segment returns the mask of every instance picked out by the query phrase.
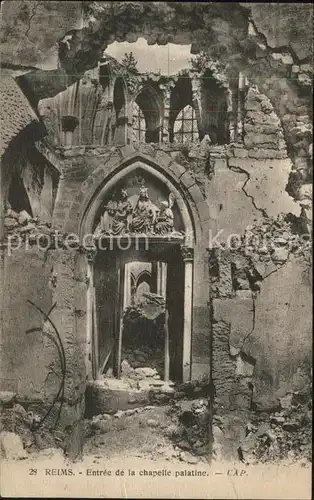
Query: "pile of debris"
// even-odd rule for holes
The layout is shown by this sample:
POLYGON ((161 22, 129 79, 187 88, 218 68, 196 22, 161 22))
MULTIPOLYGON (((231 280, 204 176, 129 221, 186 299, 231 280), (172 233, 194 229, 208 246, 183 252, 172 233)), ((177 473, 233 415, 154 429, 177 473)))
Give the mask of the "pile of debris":
POLYGON ((112 382, 118 383, 119 386, 128 388, 129 390, 144 391, 148 394, 151 392, 151 399, 157 398, 156 401, 157 402, 159 393, 164 394, 174 394, 174 382, 170 381, 165 382, 158 373, 156 369, 148 366, 133 368, 125 358, 121 364, 121 376, 119 380, 114 378, 112 369, 110 367, 104 376, 103 381, 111 387, 113 387, 112 382))
MULTIPOLYGON (((84 419, 84 430, 85 438, 88 438, 96 434, 96 435, 103 434, 108 432, 114 428, 121 428, 122 422, 127 423, 126 419, 135 415, 145 414, 151 410, 155 410, 155 406, 149 405, 144 406, 125 410, 119 410, 113 414, 108 413, 104 413, 96 415, 91 419, 84 419)), ((147 424, 152 427, 156 426, 152 419, 147 419, 147 424)))
POLYGON ((156 370, 161 377, 163 375, 164 363, 163 356, 164 358, 164 349, 158 345, 153 348, 147 345, 143 345, 136 349, 128 348, 130 349, 124 348, 122 354, 123 361, 122 372, 128 371, 128 367, 127 364, 134 369, 139 368, 151 367, 156 370))
POLYGON ((208 400, 201 398, 203 399, 189 400, 183 400, 175 402, 173 408, 174 413, 177 415, 180 423, 176 430, 172 434, 172 438, 178 448, 184 451, 181 460, 185 461, 185 454, 189 457, 193 454, 194 458, 192 463, 198 462, 197 457, 203 457, 207 459, 209 455, 209 405, 208 400))
POLYGON ((296 256, 303 256, 307 258, 311 253, 311 236, 307 234, 305 228, 297 227, 297 221, 293 219, 290 215, 279 214, 277 217, 259 220, 255 222, 254 227, 246 230, 243 240, 245 255, 252 257, 254 261, 258 260, 266 265, 271 261, 276 265, 281 266, 288 258, 290 253, 296 256))
POLYGON ((17 395, 10 391, 2 391, 0 394, 0 449, 3 457, 9 459, 22 459, 27 458, 29 454, 45 448, 57 448, 60 444, 53 433, 52 434, 46 425, 39 426, 40 418, 38 414, 30 410, 30 406, 17 400, 17 395))
POLYGON ((96 448, 98 457, 106 455, 110 445, 110 455, 119 448, 120 453, 136 453, 136 456, 143 456, 155 459, 163 459, 172 461, 180 461, 190 464, 195 464, 208 459, 208 409, 206 400, 199 399, 194 401, 186 401, 180 404, 172 402, 168 405, 163 406, 155 404, 123 410, 119 410, 112 414, 108 413, 101 413, 90 419, 85 419, 85 452, 93 452, 96 448))
POLYGON ((8 202, 4 218, 4 236, 7 240, 10 236, 14 242, 16 238, 19 242, 26 243, 31 246, 36 245, 44 250, 56 248, 71 248, 71 245, 77 245, 77 242, 72 240, 69 234, 69 241, 67 233, 61 233, 53 228, 52 227, 50 222, 43 221, 38 217, 33 217, 25 210, 20 211, 19 213, 13 210, 8 202))
POLYGON ((159 316, 165 313, 166 309, 166 303, 165 298, 161 295, 150 292, 143 293, 141 302, 135 304, 127 307, 125 310, 124 317, 126 319, 130 322, 136 322, 141 317, 145 318, 152 321, 156 320, 159 316))
POLYGON ((254 412, 251 417, 251 422, 247 426, 245 439, 241 444, 239 451, 240 458, 247 463, 256 463, 274 461, 285 459, 292 460, 303 459, 311 461, 312 435, 312 405, 311 400, 306 393, 293 392, 280 399, 280 410, 270 414, 264 412, 260 413, 254 412))
MULTIPOLYGON (((139 372, 135 372, 138 368, 156 370, 158 375, 163 376, 164 362, 165 315, 166 307, 164 296, 152 293, 144 293, 141 302, 129 306, 124 310, 123 327, 123 331, 122 374, 131 378, 138 378, 139 372)), ((148 376, 153 377, 153 375, 148 376)))
POLYGON ((25 210, 20 211, 19 213, 12 210, 9 204, 7 204, 7 209, 4 218, 4 222, 5 234, 8 235, 13 233, 18 234, 23 238, 29 233, 34 233, 39 234, 41 231, 44 234, 50 234, 51 230, 51 223, 41 222, 38 217, 34 218, 25 210))

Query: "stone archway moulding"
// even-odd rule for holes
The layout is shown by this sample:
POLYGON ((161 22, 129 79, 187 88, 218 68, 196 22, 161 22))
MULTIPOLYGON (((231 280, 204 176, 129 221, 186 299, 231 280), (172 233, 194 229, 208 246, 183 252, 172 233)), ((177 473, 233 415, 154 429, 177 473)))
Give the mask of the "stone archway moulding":
MULTIPOLYGON (((209 222, 205 217, 201 218, 197 208, 201 204, 206 203, 202 194, 191 175, 180 165, 175 163, 168 154, 163 157, 168 159, 163 165, 143 155, 134 154, 121 162, 121 158, 112 159, 104 166, 97 169, 89 177, 82 186, 80 195, 84 194, 80 212, 81 216, 79 223, 81 239, 84 235, 93 233, 96 214, 105 196, 111 188, 128 174, 140 167, 151 174, 161 181, 168 189, 174 193, 181 215, 185 231, 188 235, 185 239, 184 245, 187 252, 183 252, 184 272, 184 310, 183 327, 182 378, 184 382, 191 379, 191 358, 193 314, 193 282, 195 278, 193 270, 195 256, 200 252, 191 250, 195 243, 200 242, 204 225, 209 222), (175 164, 178 174, 174 173, 175 164), (112 160, 113 164, 107 165, 112 160)), ((98 342, 98 333, 93 332, 91 309, 92 305, 93 283, 93 263, 89 262, 88 268, 89 284, 87 295, 88 310, 87 321, 87 367, 89 366, 88 360, 93 343, 98 342)), ((92 369, 95 378, 97 378, 99 368, 96 364, 92 369)))

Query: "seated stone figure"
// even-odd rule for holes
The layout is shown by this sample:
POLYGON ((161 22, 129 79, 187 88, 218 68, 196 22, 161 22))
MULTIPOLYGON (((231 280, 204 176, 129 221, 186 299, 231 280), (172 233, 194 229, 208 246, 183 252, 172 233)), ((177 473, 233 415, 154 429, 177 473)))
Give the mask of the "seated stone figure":
POLYGON ((120 235, 125 234, 129 232, 130 220, 132 211, 132 207, 128 199, 128 194, 126 189, 122 189, 118 200, 112 199, 108 202, 103 218, 103 228, 104 232, 109 234, 116 235, 120 235))
POLYGON ((134 208, 132 215, 131 231, 135 233, 143 233, 141 234, 153 233, 154 226, 156 214, 155 208, 150 199, 149 198, 147 187, 143 186, 140 189, 139 196, 138 200, 134 208))
POLYGON ((172 209, 173 204, 174 200, 172 193, 170 193, 168 201, 163 201, 160 203, 161 207, 156 217, 155 228, 155 233, 162 235, 172 233, 174 230, 174 217, 172 209))

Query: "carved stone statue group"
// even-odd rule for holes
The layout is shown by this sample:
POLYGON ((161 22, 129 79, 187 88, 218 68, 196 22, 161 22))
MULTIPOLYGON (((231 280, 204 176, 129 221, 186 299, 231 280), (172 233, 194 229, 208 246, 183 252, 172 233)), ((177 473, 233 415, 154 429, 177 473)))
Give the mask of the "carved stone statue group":
POLYGON ((131 204, 131 202, 126 189, 121 189, 119 196, 113 195, 104 208, 104 212, 101 219, 101 229, 102 234, 119 235, 134 233, 139 234, 149 234, 164 235, 174 233, 174 217, 172 209, 174 201, 174 196, 170 193, 168 201, 161 201, 159 210, 149 198, 147 187, 141 186, 137 200, 131 204))

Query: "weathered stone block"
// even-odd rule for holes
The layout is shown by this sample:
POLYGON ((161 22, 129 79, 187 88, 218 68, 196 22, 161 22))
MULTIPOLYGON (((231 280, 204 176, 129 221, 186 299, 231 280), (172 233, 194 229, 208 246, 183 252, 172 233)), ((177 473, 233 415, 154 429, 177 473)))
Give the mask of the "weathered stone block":
POLYGON ((195 184, 190 187, 189 188, 188 190, 193 200, 196 205, 204 201, 204 197, 199 187, 195 184))
POLYGON ((168 168, 170 164, 173 160, 171 156, 162 151, 158 150, 156 152, 156 156, 155 158, 158 163, 159 163, 166 169, 168 168))
MULTIPOLYGON (((210 214, 210 210, 207 202, 206 202, 203 197, 203 200, 197 204, 196 208, 199 215, 200 219, 202 222, 209 221, 211 217, 210 214)), ((202 225, 202 229, 204 230, 205 229, 202 225)))
POLYGON ((255 365, 249 362, 240 354, 237 357, 236 363, 236 367, 235 376, 242 377, 252 377, 254 372, 254 367, 255 365))
POLYGON ((0 403, 1 405, 5 405, 12 404, 16 399, 17 394, 11 391, 1 391, 0 394, 0 403))
POLYGON ((259 111, 261 110, 261 106, 259 102, 257 100, 250 98, 252 99, 248 99, 245 105, 245 109, 248 111, 259 111))
POLYGON ((251 158, 260 159, 283 159, 287 157, 287 156, 285 152, 281 150, 269 149, 251 149, 253 150, 249 150, 248 156, 251 158))
POLYGON ((180 179, 182 175, 186 172, 186 170, 183 166, 176 162, 171 162, 168 167, 170 171, 174 174, 177 179, 180 179))
POLYGON ((262 145, 265 149, 266 144, 268 148, 272 149, 277 148, 278 144, 278 133, 277 135, 273 134, 251 134, 247 136, 245 136, 244 141, 245 145, 249 148, 253 148, 257 145, 262 145))
POLYGON ((221 170, 227 169, 227 159, 223 158, 214 158, 213 161, 214 169, 223 169, 221 170))
POLYGON ((231 299, 213 299, 213 317, 215 321, 221 321, 230 324, 230 330, 229 345, 237 349, 241 349, 245 338, 251 332, 253 325, 253 302, 249 299, 241 299, 237 297, 231 299))
POLYGON ((284 262, 288 259, 289 253, 287 249, 283 248, 276 248, 273 253, 272 256, 273 260, 276 262, 284 262))
POLYGON ((245 439, 247 418, 244 413, 241 419, 241 415, 235 415, 233 411, 229 415, 223 414, 216 418, 215 426, 219 427, 221 432, 216 430, 215 433, 219 452, 221 457, 228 460, 239 460, 238 449, 241 443, 245 439))
POLYGON ((242 148, 234 148, 233 151, 235 157, 238 158, 247 158, 248 156, 248 151, 246 149, 242 148))
MULTIPOLYGON (((191 176, 191 174, 185 171, 183 175, 180 178, 180 183, 181 183, 188 189, 192 186, 196 184, 196 183, 195 179, 191 176)), ((203 200, 199 200, 197 201, 201 201, 203 200)))
POLYGON ((119 410, 126 410, 130 408, 143 405, 147 405, 149 402, 149 391, 141 390, 130 390, 130 387, 121 380, 109 379, 107 385, 100 382, 95 382, 88 384, 86 392, 86 408, 88 411, 88 416, 96 415, 102 413, 114 413, 119 410))

